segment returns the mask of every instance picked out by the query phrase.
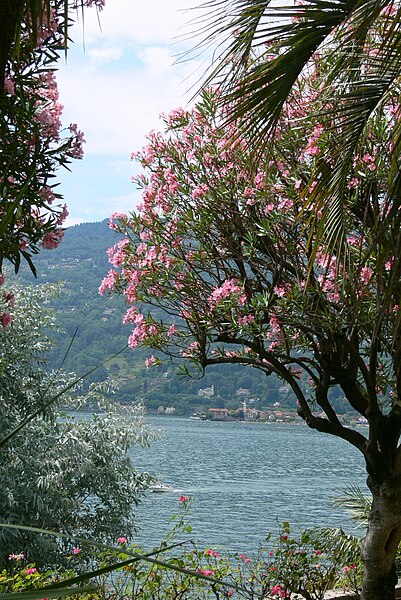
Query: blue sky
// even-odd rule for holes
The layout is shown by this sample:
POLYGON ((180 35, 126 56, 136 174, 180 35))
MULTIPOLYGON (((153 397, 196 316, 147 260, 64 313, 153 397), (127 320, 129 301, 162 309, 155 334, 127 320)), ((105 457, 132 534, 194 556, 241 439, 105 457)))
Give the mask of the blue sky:
POLYGON ((188 10, 202 3, 198 0, 153 0, 147 3, 130 0, 107 0, 104 10, 99 13, 100 27, 96 10, 88 9, 85 14, 84 24, 79 23, 70 30, 74 43, 70 48, 66 64, 62 58, 58 78, 61 102, 64 106, 63 124, 77 123, 85 135, 84 158, 71 164, 71 174, 63 170, 59 172, 60 190, 63 194, 70 213, 66 225, 101 220, 108 217, 113 211, 126 212, 132 210, 140 197, 130 179, 137 168, 130 160, 130 153, 144 146, 146 133, 152 129, 161 129, 159 114, 180 106, 187 106, 195 90, 196 82, 205 70, 204 58, 177 62, 177 54, 196 43, 193 38, 185 43, 184 35, 194 14, 188 10))

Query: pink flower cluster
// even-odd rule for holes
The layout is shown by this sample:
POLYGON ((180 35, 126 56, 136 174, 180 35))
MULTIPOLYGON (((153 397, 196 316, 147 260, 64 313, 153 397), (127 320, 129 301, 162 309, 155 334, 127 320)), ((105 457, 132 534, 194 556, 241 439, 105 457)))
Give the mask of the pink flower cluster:
POLYGON ((70 148, 68 152, 69 156, 76 159, 82 159, 84 154, 83 148, 83 144, 85 143, 84 135, 82 131, 78 130, 78 125, 71 123, 68 128, 72 136, 70 143, 70 148))
POLYGON ((58 247, 64 235, 64 231, 61 229, 56 229, 45 233, 42 239, 41 244, 42 247, 47 250, 51 250, 58 247))
POLYGON ((344 574, 349 572, 355 569, 357 567, 353 564, 349 564, 351 565, 344 565, 341 570, 344 574))
POLYGON ((146 367, 149 367, 157 362, 156 356, 152 355, 150 357, 146 358, 144 362, 146 367))
MULTIPOLYGON (((1 299, 2 299, 3 309, 5 311, 0 313, 0 325, 4 330, 12 321, 13 317, 10 311, 14 306, 14 292, 7 292, 3 291, 1 299)), ((5 279, 5 275, 2 273, 0 273, 0 286, 4 284, 5 279)))
POLYGON ((213 577, 214 573, 214 571, 210 569, 204 569, 198 568, 196 571, 196 572, 205 576, 213 577))
MULTIPOLYGON (((136 307, 130 307, 127 311, 122 322, 126 323, 130 322, 134 324, 135 326, 130 335, 128 341, 129 348, 137 348, 138 344, 143 343, 151 337, 159 335, 159 331, 157 326, 153 322, 147 323, 143 314, 137 312, 136 307)), ((147 367, 154 362, 156 362, 156 358, 154 356, 148 359, 147 367)))
POLYGON ((180 352, 181 356, 186 357, 192 357, 198 353, 199 349, 199 343, 196 341, 194 341, 189 344, 187 348, 181 350, 180 352))
POLYGON ((246 300, 246 295, 242 293, 242 291, 236 279, 232 278, 233 279, 226 279, 222 285, 214 289, 211 294, 209 298, 209 304, 212 308, 227 299, 237 299, 239 305, 243 305, 246 300))
POLYGON ((255 317, 253 314, 249 314, 238 318, 237 323, 239 327, 243 327, 244 326, 249 325, 255 321, 255 317))
POLYGON ((10 560, 22 561, 25 557, 24 553, 15 554, 13 553, 8 556, 9 561, 10 560))
POLYGON ((320 138, 323 132, 323 125, 319 124, 315 126, 315 127, 310 137, 309 137, 307 146, 304 150, 304 154, 312 156, 317 155, 321 152, 317 144, 318 139, 320 138))
POLYGON ((290 594, 283 588, 279 585, 276 585, 270 589, 270 595, 279 597, 280 598, 290 598, 290 594))
POLYGON ((118 273, 116 271, 110 270, 109 271, 107 275, 102 281, 99 287, 99 294, 101 295, 107 291, 112 291, 114 288, 118 277, 118 273))

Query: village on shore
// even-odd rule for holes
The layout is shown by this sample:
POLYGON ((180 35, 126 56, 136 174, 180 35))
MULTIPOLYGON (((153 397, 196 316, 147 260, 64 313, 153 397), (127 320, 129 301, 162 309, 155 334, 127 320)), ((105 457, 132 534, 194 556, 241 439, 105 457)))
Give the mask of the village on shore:
MULTIPOLYGON (((255 408, 255 399, 250 397, 249 390, 245 389, 240 389, 237 393, 239 404, 237 407, 221 407, 213 406, 194 411, 188 418, 195 421, 219 421, 223 422, 232 421, 261 422, 259 423, 286 423, 303 424, 304 422, 298 415, 296 410, 281 405, 281 402, 274 402, 271 407, 255 408)), ((367 420, 359 415, 345 414, 338 414, 338 419, 345 425, 358 425, 362 426, 367 425, 367 420)), ((160 415, 177 415, 175 406, 159 406, 156 412, 160 415)), ((210 388, 199 389, 199 395, 211 398, 214 394, 214 389, 212 385, 210 388)))

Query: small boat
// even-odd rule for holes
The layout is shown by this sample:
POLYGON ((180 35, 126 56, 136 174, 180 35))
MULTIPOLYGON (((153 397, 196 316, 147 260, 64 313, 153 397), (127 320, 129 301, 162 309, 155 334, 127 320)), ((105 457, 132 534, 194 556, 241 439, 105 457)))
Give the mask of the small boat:
POLYGON ((161 482, 158 482, 152 486, 150 488, 153 493, 158 493, 173 492, 173 487, 169 485, 165 484, 161 482))

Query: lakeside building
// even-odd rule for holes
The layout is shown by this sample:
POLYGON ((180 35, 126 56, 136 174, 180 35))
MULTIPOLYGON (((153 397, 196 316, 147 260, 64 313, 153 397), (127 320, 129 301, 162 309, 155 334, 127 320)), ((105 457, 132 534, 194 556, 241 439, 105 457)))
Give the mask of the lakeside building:
POLYGON ((214 384, 212 386, 204 388, 199 389, 198 392, 198 396, 209 397, 213 397, 215 394, 214 384))

